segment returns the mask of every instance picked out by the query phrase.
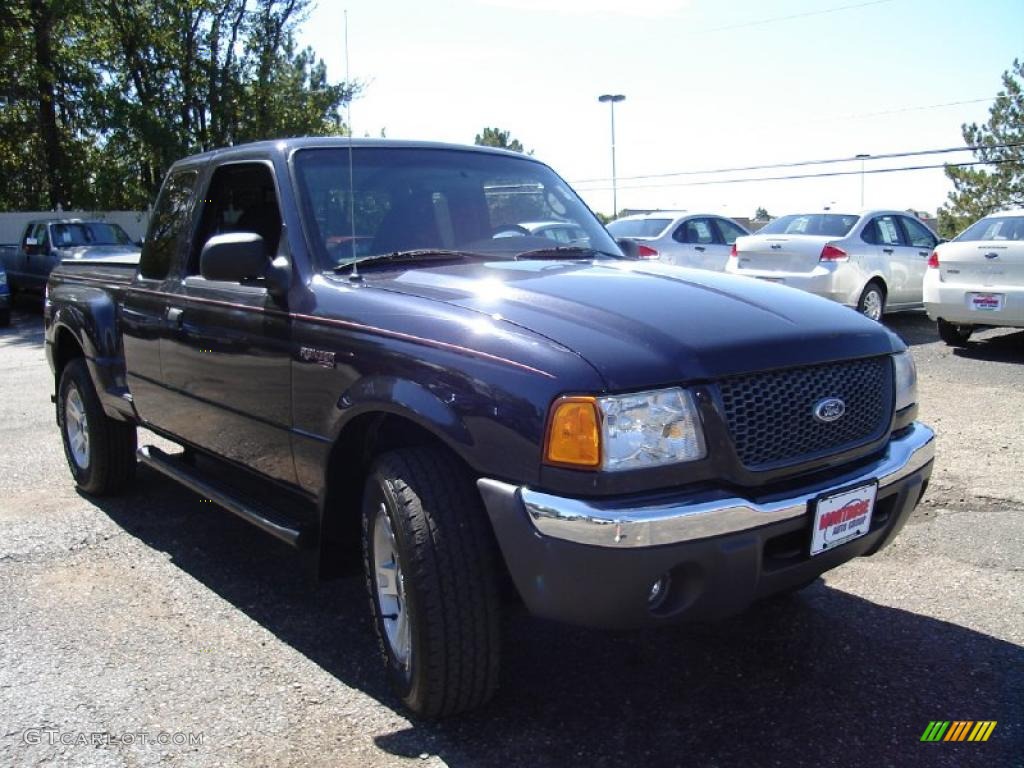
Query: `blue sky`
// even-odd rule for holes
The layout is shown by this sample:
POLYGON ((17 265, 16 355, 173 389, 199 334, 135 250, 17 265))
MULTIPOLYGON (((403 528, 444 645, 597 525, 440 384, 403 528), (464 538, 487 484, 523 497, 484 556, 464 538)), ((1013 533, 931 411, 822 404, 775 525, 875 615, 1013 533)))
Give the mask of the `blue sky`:
MULTIPOLYGON (((301 30, 300 39, 325 59, 331 79, 345 78, 343 10, 348 10, 350 73, 368 85, 351 110, 356 135, 387 133, 388 137, 469 143, 486 124, 506 129, 574 185, 594 209, 611 212, 609 109, 596 98, 607 91, 627 95, 616 108, 619 207, 675 207, 749 217, 759 205, 776 215, 799 210, 860 209, 861 177, 687 186, 678 183, 755 176, 751 173, 631 181, 632 176, 961 146, 960 124, 987 118, 988 102, 918 109, 927 106, 992 98, 1015 56, 1024 58, 1024 0, 935 1, 915 0, 785 0, 769 3, 740 0, 453 0, 441 3, 369 0, 321 1, 301 30)), ((935 211, 951 188, 940 170, 865 176, 865 205, 935 211)), ((866 169, 970 159, 953 155, 866 162, 866 169)), ((860 163, 790 171, 858 170, 860 163)))

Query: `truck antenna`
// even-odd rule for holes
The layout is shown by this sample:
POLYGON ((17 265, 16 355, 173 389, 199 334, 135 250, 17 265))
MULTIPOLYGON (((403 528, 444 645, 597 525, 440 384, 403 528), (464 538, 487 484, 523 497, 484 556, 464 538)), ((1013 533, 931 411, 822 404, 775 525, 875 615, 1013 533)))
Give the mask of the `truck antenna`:
POLYGON ((353 262, 349 277, 350 281, 357 282, 362 280, 358 270, 354 205, 355 192, 354 187, 353 152, 353 128, 351 116, 351 105, 353 94, 350 75, 349 60, 348 29, 348 21, 347 8, 344 13, 345 86, 348 92, 346 103, 346 118, 348 134, 348 169, 349 181, 348 200, 351 243, 353 262))

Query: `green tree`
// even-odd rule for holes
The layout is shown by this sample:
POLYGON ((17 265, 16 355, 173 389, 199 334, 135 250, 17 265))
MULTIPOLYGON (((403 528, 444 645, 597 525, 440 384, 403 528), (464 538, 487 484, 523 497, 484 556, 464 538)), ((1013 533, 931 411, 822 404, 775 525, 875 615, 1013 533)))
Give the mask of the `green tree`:
POLYGON ((974 153, 976 158, 992 165, 968 167, 946 166, 945 173, 955 186, 947 202, 939 211, 939 231, 944 237, 952 237, 972 222, 1001 207, 1024 205, 1024 61, 1015 60, 1010 70, 1004 72, 1002 77, 1003 87, 990 108, 988 121, 982 125, 972 123, 962 125, 962 134, 966 144, 977 147, 974 153))
POLYGON ((170 163, 186 154, 253 140, 345 133, 340 109, 361 89, 358 84, 329 82, 324 64, 311 49, 299 49, 294 38, 298 26, 305 18, 311 0, 67 0, 9 0, 0 13, 0 209, 44 207, 137 208, 149 205, 170 163))
POLYGON ((758 207, 755 212, 753 220, 758 221, 769 221, 773 218, 764 207, 758 207))
POLYGON ((475 145, 501 148, 523 153, 524 148, 520 141, 511 137, 510 132, 497 128, 485 127, 481 134, 477 134, 474 141, 475 145))

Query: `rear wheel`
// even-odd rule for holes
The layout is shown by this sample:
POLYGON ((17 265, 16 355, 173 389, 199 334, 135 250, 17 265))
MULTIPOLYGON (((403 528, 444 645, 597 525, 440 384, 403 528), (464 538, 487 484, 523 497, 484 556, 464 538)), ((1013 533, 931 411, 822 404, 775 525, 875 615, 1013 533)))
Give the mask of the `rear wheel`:
POLYGON ((973 332, 974 328, 970 325, 964 325, 951 323, 942 319, 937 319, 937 328, 940 338, 948 345, 958 347, 965 346, 973 332))
POLYGON ((57 413, 66 457, 77 486, 84 492, 96 495, 105 495, 117 493, 133 478, 136 466, 136 430, 133 424, 112 419, 104 413, 83 359, 77 358, 70 361, 63 370, 58 391, 57 413))
POLYGON ((470 478, 454 458, 434 448, 410 448, 384 454, 375 461, 367 481, 363 503, 363 553, 373 621, 392 685, 407 707, 422 717, 433 718, 455 714, 480 706, 492 696, 497 684, 499 660, 499 601, 496 577, 496 548, 480 499, 470 478))
POLYGON ((880 321, 884 313, 885 301, 886 296, 884 288, 877 282, 870 282, 865 288, 860 297, 857 307, 858 311, 873 320, 880 321))

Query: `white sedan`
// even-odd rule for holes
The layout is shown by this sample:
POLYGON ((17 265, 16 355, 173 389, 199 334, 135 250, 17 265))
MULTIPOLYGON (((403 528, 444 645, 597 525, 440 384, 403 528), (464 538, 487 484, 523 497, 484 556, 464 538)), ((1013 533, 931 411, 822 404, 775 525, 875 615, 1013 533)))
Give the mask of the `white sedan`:
POLYGON ((728 218, 713 214, 692 214, 681 211, 655 211, 650 213, 627 216, 611 222, 605 228, 617 239, 631 240, 639 244, 638 257, 644 259, 656 259, 673 265, 698 268, 722 272, 725 268, 731 247, 738 237, 748 234, 747 230, 728 218))
POLYGON ((936 234, 914 216, 895 210, 871 210, 858 213, 818 213, 787 215, 774 220, 754 235, 738 238, 726 268, 727 272, 766 280, 805 290, 855 308, 872 319, 880 320, 884 312, 922 308, 922 285, 928 259, 939 240, 936 234))
POLYGON ((936 321, 940 337, 948 344, 957 346, 965 344, 975 328, 996 326, 1024 327, 1024 208, 991 214, 973 224, 952 241, 938 246, 931 256, 924 282, 924 303, 928 316, 936 321))

